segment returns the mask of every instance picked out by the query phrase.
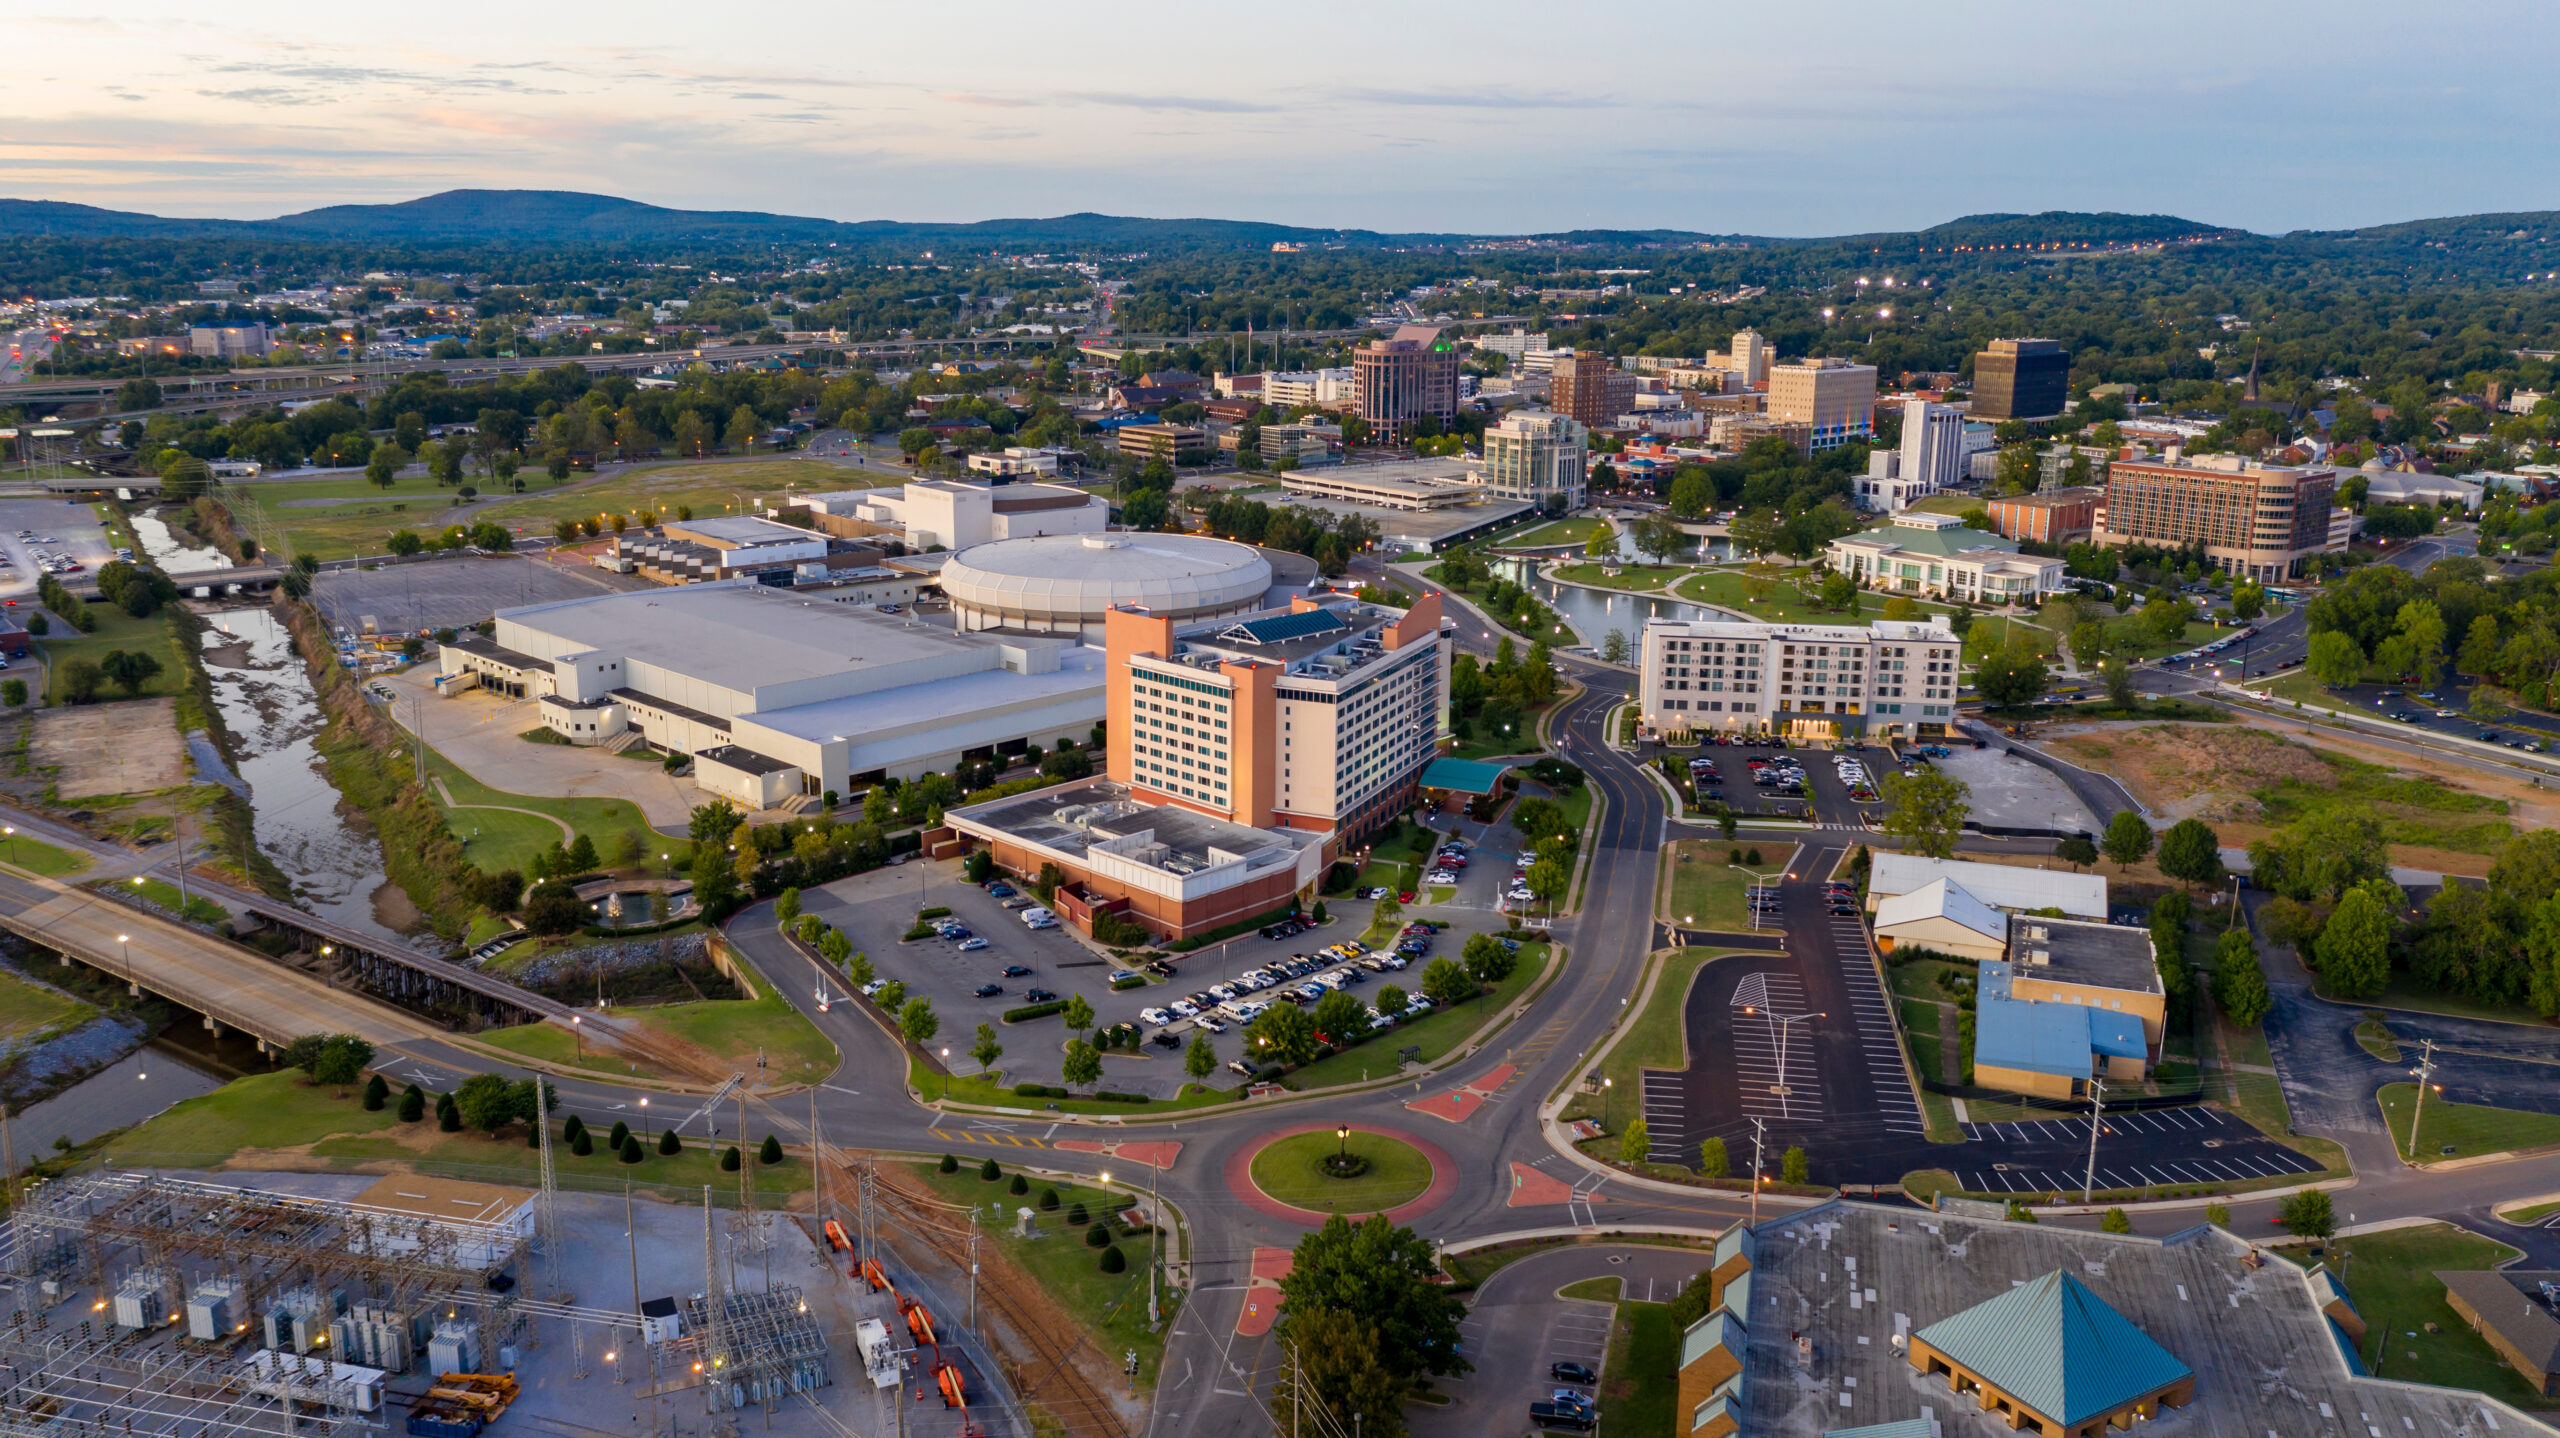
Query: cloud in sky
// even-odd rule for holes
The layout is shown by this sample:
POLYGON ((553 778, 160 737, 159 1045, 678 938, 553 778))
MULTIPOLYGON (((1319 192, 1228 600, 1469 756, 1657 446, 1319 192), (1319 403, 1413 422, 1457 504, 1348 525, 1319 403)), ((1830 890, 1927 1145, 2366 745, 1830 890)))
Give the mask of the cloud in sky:
POLYGON ((2472 0, 2461 21, 2377 0, 2265 0, 2250 6, 2166 0, 2132 11, 1988 0, 1940 13, 1854 0, 1811 11, 1569 10, 1518 0, 1479 0, 1459 26, 1441 8, 1309 0, 1293 12, 1195 10, 1177 27, 1100 27, 1071 7, 988 0, 967 9, 791 6, 756 0, 724 9, 719 26, 642 5, 603 25, 583 7, 448 0, 425 33, 404 14, 236 0, 217 14, 160 0, 101 0, 94 13, 0 17, 0 48, 44 56, 0 92, 0 192, 178 214, 247 217, 466 186, 582 189, 690 208, 779 208, 840 218, 970 219, 1028 213, 1214 214, 1315 225, 1514 231, 1609 225, 1808 235, 1923 225, 1982 210, 2069 208, 2165 211, 2268 230, 2545 206, 2560 139, 2539 108, 2560 35, 2539 3, 2472 0))

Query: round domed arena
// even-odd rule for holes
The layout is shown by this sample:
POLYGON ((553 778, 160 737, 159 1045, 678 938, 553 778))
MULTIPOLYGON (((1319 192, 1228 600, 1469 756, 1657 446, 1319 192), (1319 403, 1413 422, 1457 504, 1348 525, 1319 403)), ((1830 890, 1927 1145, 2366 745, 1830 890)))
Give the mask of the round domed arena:
POLYGON ((1002 539, 961 550, 941 567, 940 583, 963 630, 1004 629, 1079 637, 1100 644, 1107 610, 1131 605, 1181 620, 1212 618, 1256 609, 1275 580, 1271 563, 1252 546, 1207 537, 1135 532, 1002 539))

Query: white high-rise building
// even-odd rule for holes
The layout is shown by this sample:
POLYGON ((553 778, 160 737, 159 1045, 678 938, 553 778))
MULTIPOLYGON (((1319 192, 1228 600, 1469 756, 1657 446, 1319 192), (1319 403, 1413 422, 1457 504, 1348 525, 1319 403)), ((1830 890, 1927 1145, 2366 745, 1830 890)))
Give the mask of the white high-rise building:
POLYGON ((1748 388, 1769 379, 1770 357, 1765 340, 1755 330, 1743 329, 1732 337, 1727 368, 1739 374, 1742 388, 1748 388))
POLYGON ((1921 494, 1932 494, 1965 478, 1965 421, 1963 413, 1952 407, 1915 399, 1904 402, 1900 449, 1900 478, 1919 484, 1921 494))
POLYGON ((1495 498, 1544 504, 1556 499, 1566 510, 1582 506, 1586 495, 1588 429, 1567 416, 1544 412, 1517 411, 1484 433, 1484 481, 1495 498))

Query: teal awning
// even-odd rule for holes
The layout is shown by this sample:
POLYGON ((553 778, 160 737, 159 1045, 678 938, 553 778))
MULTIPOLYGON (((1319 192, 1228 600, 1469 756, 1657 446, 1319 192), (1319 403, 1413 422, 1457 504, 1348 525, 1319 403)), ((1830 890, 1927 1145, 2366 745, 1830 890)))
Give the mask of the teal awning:
POLYGON ((1490 795, 1509 765, 1441 757, 1431 761, 1420 774, 1420 787, 1473 795, 1490 795))

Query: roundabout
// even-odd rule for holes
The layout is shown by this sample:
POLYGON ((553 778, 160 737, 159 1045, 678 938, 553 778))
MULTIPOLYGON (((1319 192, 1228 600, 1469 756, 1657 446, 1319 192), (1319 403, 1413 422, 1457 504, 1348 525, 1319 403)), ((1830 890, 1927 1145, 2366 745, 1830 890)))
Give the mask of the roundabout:
POLYGON ((1366 1124, 1302 1124, 1278 1129, 1231 1155, 1224 1174, 1230 1191, 1260 1213, 1313 1227, 1336 1215, 1356 1219, 1381 1212, 1400 1224, 1438 1207, 1456 1189, 1456 1169, 1446 1151, 1413 1135, 1366 1124))

